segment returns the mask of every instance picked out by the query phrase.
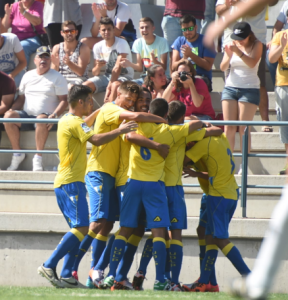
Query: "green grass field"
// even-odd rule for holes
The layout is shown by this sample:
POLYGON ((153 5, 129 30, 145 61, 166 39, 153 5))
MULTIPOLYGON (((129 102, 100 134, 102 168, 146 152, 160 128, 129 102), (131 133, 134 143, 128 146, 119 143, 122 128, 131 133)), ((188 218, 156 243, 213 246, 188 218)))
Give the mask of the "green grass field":
MULTIPOLYGON (((31 300, 35 299, 60 300, 70 300, 79 299, 83 300, 97 298, 108 300, 125 299, 129 300, 150 299, 156 299, 158 298, 162 300, 175 299, 181 300, 182 299, 189 299, 206 300, 219 299, 224 300, 233 299, 227 293, 189 293, 167 292, 154 292, 150 290, 139 292, 133 291, 129 292, 125 291, 119 291, 115 292, 99 290, 77 290, 59 289, 43 287, 36 288, 28 287, 8 287, 0 287, 0 300, 7 300, 31 300)), ((270 299, 288 300, 288 295, 284 294, 271 294, 270 299)))

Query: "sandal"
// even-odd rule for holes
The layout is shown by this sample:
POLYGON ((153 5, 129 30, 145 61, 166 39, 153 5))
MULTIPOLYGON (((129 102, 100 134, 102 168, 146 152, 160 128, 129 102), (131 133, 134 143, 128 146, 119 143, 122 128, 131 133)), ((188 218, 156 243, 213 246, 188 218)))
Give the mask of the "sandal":
POLYGON ((262 127, 261 131, 264 132, 273 132, 273 127, 271 126, 262 126, 262 127))

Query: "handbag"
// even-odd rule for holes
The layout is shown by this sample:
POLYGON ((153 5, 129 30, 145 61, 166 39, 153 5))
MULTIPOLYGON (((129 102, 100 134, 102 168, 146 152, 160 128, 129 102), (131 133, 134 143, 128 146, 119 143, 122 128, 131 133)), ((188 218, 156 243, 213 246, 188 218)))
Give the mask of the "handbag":
POLYGON ((40 40, 42 46, 46 46, 49 47, 50 50, 50 45, 49 41, 48 36, 46 33, 40 34, 38 32, 35 27, 31 22, 30 24, 33 30, 36 35, 40 40))

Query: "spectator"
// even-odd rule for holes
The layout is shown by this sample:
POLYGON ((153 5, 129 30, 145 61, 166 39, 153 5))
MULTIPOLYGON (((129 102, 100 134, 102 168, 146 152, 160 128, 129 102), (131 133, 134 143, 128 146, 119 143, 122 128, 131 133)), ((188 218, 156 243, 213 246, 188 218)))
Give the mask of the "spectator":
POLYGON ((90 50, 88 46, 76 40, 77 33, 78 35, 76 24, 72 21, 66 21, 62 24, 62 28, 61 35, 63 36, 64 42, 56 45, 53 47, 52 56, 52 63, 51 68, 56 70, 60 72, 60 74, 64 76, 67 82, 69 88, 73 84, 81 84, 88 79, 88 65, 90 61, 90 50))
MULTIPOLYGON (((288 68, 287 58, 288 46, 288 29, 276 33, 272 41, 271 46, 269 57, 269 61, 272 63, 278 62, 276 77, 275 96, 276 94, 276 105, 277 117, 278 121, 288 121, 288 85, 288 76, 287 72, 288 68)), ((280 126, 279 129, 281 142, 285 144, 286 155, 288 153, 288 126, 280 126)), ((285 175, 287 168, 288 164, 287 163, 283 170, 280 171, 280 175, 285 175)))
POLYGON ((12 33, 16 34, 18 37, 24 50, 27 63, 29 67, 30 55, 36 52, 37 48, 41 46, 41 41, 37 34, 43 34, 43 5, 35 0, 21 0, 23 1, 16 2, 10 5, 8 4, 5 5, 5 15, 2 21, 3 25, 8 30, 11 26, 12 30, 12 33), (33 30, 36 29, 37 33, 33 30), (35 28, 33 29, 32 24, 35 28))
POLYGON ((144 80, 144 86, 149 89, 150 93, 151 91, 152 100, 156 98, 162 98, 163 93, 166 88, 168 84, 167 78, 165 74, 165 71, 161 65, 153 65, 147 69, 147 75, 144 80))
MULTIPOLYGON (((265 64, 266 52, 266 36, 267 30, 265 20, 267 6, 264 7, 260 5, 249 14, 244 17, 242 17, 242 21, 250 24, 252 30, 256 37, 262 44, 263 49, 262 52, 262 56, 259 67, 258 71, 258 75, 260 79, 260 101, 259 108, 261 117, 263 121, 269 121, 268 104, 268 96, 266 88, 266 68, 265 64)), ((227 10, 232 14, 238 10, 237 3, 241 0, 218 0, 216 4, 216 13, 221 17, 227 10)), ((236 22, 232 22, 224 32, 223 47, 228 44, 232 42, 231 35, 233 32, 233 27, 236 22)), ((272 132, 273 128, 270 126, 263 126, 262 129, 263 132, 272 132)), ((229 68, 225 76, 227 77, 229 72, 229 68)), ((273 1, 270 0, 272 6, 274 4, 273 1)))
POLYGON ((64 21, 71 20, 75 22, 77 29, 78 33, 75 40, 78 40, 81 33, 82 27, 82 18, 80 6, 78 0, 50 0, 45 2, 44 9, 44 27, 48 36, 51 49, 54 45, 59 44, 63 42, 63 38, 61 34, 61 26, 64 21))
POLYGON ((205 6, 204 19, 202 25, 201 34, 205 35, 205 32, 209 24, 215 20, 216 11, 215 10, 216 2, 218 1, 214 0, 205 0, 205 6))
POLYGON ((203 35, 197 33, 197 26, 195 18, 191 15, 186 15, 180 19, 181 29, 183 33, 183 36, 179 36, 174 42, 172 46, 173 51, 172 56, 172 68, 175 69, 182 58, 190 60, 196 69, 196 74, 204 80, 208 87, 209 92, 213 91, 212 90, 212 68, 216 54, 216 53, 205 47, 203 43, 203 35))
POLYGON ((198 1, 200 0, 189 0, 191 1, 183 0, 166 0, 165 4, 165 8, 164 15, 161 26, 164 34, 164 38, 168 41, 169 47, 171 47, 173 43, 178 37, 182 35, 180 20, 183 16, 189 14, 195 16, 195 25, 197 25, 196 30, 199 34, 201 29, 201 20, 204 19, 205 4, 204 0, 198 1))
MULTIPOLYGON (((9 33, 0 33, 0 70, 5 73, 9 75, 15 82, 17 89, 19 86, 22 78, 25 72, 25 69, 27 64, 24 51, 22 46, 18 38, 15 34, 9 33)), ((0 21, 1 23, 1 18, 0 21)))
MULTIPOLYGON (((19 95, 13 104, 10 110, 5 113, 4 118, 36 118, 41 119, 50 118, 56 118, 63 113, 67 106, 67 84, 65 78, 55 70, 50 69, 51 60, 49 48, 44 46, 37 49, 34 61, 36 69, 29 71, 24 75, 19 88, 19 95)), ((13 149, 15 152, 12 157, 11 165, 6 169, 12 171, 17 170, 20 164, 25 159, 25 153, 16 153, 20 148, 19 140, 20 136, 19 130, 32 130, 36 127, 35 133, 36 149, 43 150, 50 130, 54 124, 37 123, 35 127, 34 124, 24 123, 5 123, 4 126, 13 149)), ((42 153, 37 153, 33 159, 33 171, 43 171, 42 160, 42 153)))
POLYGON ((207 87, 204 81, 199 78, 195 78, 196 72, 194 66, 188 59, 184 59, 180 61, 172 74, 172 80, 168 86, 165 90, 163 94, 163 98, 170 102, 174 100, 178 100, 182 102, 186 105, 186 112, 185 116, 189 119, 211 120, 215 118, 215 114, 214 110, 212 106, 211 98, 207 87))
POLYGON ((154 34, 155 27, 152 19, 148 17, 140 18, 139 24, 139 28, 142 38, 137 39, 134 43, 132 49, 133 52, 136 53, 137 58, 137 62, 135 65, 131 60, 123 59, 122 58, 121 63, 122 67, 132 67, 135 71, 141 72, 144 68, 144 72, 139 79, 135 80, 139 85, 142 85, 147 74, 147 70, 151 65, 156 64, 161 65, 164 69, 166 73, 166 76, 170 77, 169 66, 169 57, 168 55, 169 51, 169 47, 166 39, 158 36, 154 34))
MULTIPOLYGON (((4 8, 7 3, 10 5, 16 1, 13 0, 0 0, 0 19, 2 19, 3 18, 5 14, 5 10, 4 8)), ((3 25, 1 21, 0 22, 0 32, 5 33, 3 32, 7 32, 6 28, 3 25)))
POLYGON ((91 30, 92 37, 88 37, 81 40, 88 45, 91 50, 95 44, 103 39, 99 35, 99 27, 101 18, 105 17, 109 17, 113 21, 115 28, 115 36, 118 37, 123 36, 131 47, 136 38, 136 31, 133 24, 131 17, 131 12, 129 7, 126 3, 115 0, 104 0, 99 4, 93 3, 92 6, 93 16, 94 14, 93 22, 91 30))
MULTIPOLYGON (((232 37, 233 42, 225 46, 225 52, 220 67, 222 71, 228 70, 229 65, 231 69, 225 84, 225 87, 222 93, 222 107, 224 120, 228 120, 252 121, 260 101, 260 81, 258 75, 257 75, 263 48, 261 42, 257 40, 254 34, 251 30, 251 26, 246 22, 239 22, 234 25, 232 37)), ((225 128, 225 133, 229 142, 233 153, 237 126, 226 125, 225 128)), ((240 145, 242 151, 242 137, 244 133, 245 126, 239 126, 240 145)), ((249 132, 249 145, 248 150, 250 153, 251 143, 251 137, 249 132)), ((238 174, 242 174, 242 166, 241 164, 238 174)))
MULTIPOLYGON (((6 112, 10 109, 13 103, 15 94, 16 92, 16 87, 15 83, 8 75, 3 72, 0 71, 0 118, 2 118, 6 112)), ((1 123, 0 128, 1 131, 3 129, 3 125, 1 123)))
POLYGON ((94 77, 88 79, 84 84, 90 87, 95 94, 106 90, 105 100, 106 102, 115 100, 117 93, 117 89, 121 83, 121 82, 132 79, 134 75, 134 71, 131 67, 123 68, 120 65, 120 59, 126 58, 132 60, 131 52, 128 43, 123 39, 116 37, 114 31, 114 22, 109 18, 108 17, 100 19, 100 33, 103 39, 104 40, 94 45, 93 49, 94 57, 94 67, 92 70, 94 77), (100 75, 101 67, 105 67, 105 75, 100 75))

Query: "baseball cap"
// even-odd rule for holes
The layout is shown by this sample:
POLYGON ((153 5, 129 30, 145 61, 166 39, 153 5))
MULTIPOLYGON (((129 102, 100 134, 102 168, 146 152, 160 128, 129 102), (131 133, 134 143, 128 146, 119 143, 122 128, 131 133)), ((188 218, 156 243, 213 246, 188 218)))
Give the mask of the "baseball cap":
POLYGON ((39 56, 43 54, 48 54, 50 57, 50 51, 48 47, 46 46, 42 46, 38 48, 37 47, 36 54, 37 55, 39 56))
POLYGON ((236 23, 233 28, 233 33, 231 35, 231 39, 236 40, 243 40, 247 38, 251 32, 251 26, 246 22, 238 22, 240 23, 236 23))

